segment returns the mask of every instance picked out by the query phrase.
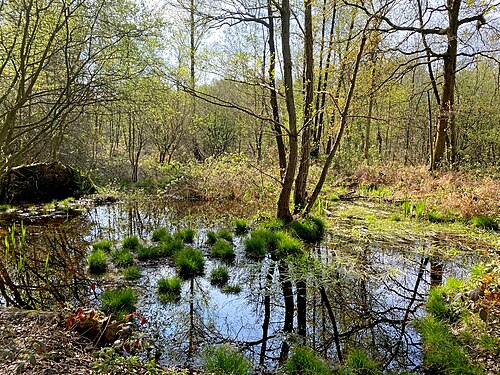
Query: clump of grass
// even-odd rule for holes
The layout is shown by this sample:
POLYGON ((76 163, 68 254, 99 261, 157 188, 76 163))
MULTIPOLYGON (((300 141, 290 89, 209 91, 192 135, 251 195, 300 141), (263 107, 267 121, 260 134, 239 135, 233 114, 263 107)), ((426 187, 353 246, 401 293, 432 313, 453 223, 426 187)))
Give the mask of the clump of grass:
POLYGON ((345 365, 339 368, 339 375, 371 374, 370 375, 382 374, 378 364, 372 359, 371 359, 363 350, 355 349, 350 351, 347 357, 345 365))
POLYGON ((283 229, 285 225, 282 219, 271 219, 261 223, 261 228, 266 229, 272 231, 278 231, 283 229))
POLYGON ((249 224, 247 220, 245 219, 236 219, 234 222, 234 224, 235 230, 237 234, 242 234, 246 233, 249 229, 249 224))
POLYGON ((241 291, 241 286, 237 284, 227 284, 222 288, 222 292, 226 294, 239 294, 241 291))
POLYGON ((137 250, 139 248, 140 244, 139 240, 137 236, 131 236, 124 238, 122 241, 122 247, 123 249, 127 249, 133 251, 137 250))
POLYGON ((278 245, 280 234, 278 234, 282 232, 279 232, 273 231, 269 229, 261 228, 262 229, 257 229, 253 231, 252 230, 251 237, 254 238, 260 238, 264 240, 266 244, 266 248, 268 251, 272 251, 276 249, 278 245))
POLYGON ((152 241, 155 242, 166 242, 170 240, 171 238, 170 234, 166 228, 161 227, 154 230, 152 234, 152 241))
POLYGON ((182 287, 182 280, 177 276, 170 277, 163 277, 157 281, 158 291, 159 295, 160 293, 160 298, 165 301, 171 301, 179 299, 181 293, 182 287))
POLYGON ((499 230, 499 226, 495 219, 492 218, 484 215, 477 215, 479 216, 475 216, 471 219, 471 223, 475 226, 483 229, 492 230, 499 230))
POLYGON ((251 363, 243 354, 238 352, 235 348, 226 345, 215 348, 213 347, 206 350, 202 358, 203 362, 203 368, 206 373, 210 373, 222 375, 247 375, 251 369, 251 363))
POLYGON ((128 267, 124 269, 123 268, 122 274, 125 280, 133 281, 136 280, 140 279, 141 275, 141 271, 137 266, 133 265, 132 265, 128 267))
POLYGON ((176 238, 180 239, 185 243, 193 243, 194 239, 196 233, 194 229, 190 228, 185 228, 176 232, 175 237, 176 238))
POLYGON ((216 233, 217 238, 222 239, 223 239, 229 242, 233 242, 233 238, 232 235, 228 229, 222 228, 223 229, 219 229, 216 233))
POLYGON ((458 341, 453 335, 450 330, 447 323, 438 320, 431 315, 417 320, 417 328, 421 334, 424 344, 424 366, 432 373, 458 374, 471 375, 482 374, 481 369, 470 362, 464 350, 460 345, 458 341))
POLYGON ((182 279, 187 280, 203 275, 204 271, 205 263, 202 252, 193 248, 188 247, 181 250, 176 254, 175 259, 176 266, 178 274, 182 279))
POLYGON ((108 267, 108 256, 104 250, 100 249, 94 251, 88 256, 87 260, 90 272, 97 275, 102 274, 106 272, 108 267))
POLYGON ((323 360, 311 349, 300 346, 294 348, 290 357, 283 365, 283 367, 287 374, 292 375, 302 375, 306 374, 315 375, 331 375, 332 372, 327 363, 323 360))
POLYGON ((397 222, 400 222, 401 220, 401 216, 399 214, 395 213, 390 216, 390 220, 397 222))
POLYGON ((211 271, 210 278, 210 283, 215 286, 222 287, 226 285, 229 279, 229 272, 227 267, 225 266, 220 266, 216 268, 215 268, 211 271))
POLYGON ((156 259, 160 257, 160 251, 158 246, 148 246, 150 247, 144 246, 139 246, 137 249, 137 258, 142 261, 153 259, 156 259))
POLYGON ((131 252, 127 249, 119 249, 114 251, 112 255, 112 259, 116 267, 121 268, 123 268, 132 265, 134 261, 134 258, 131 252))
POLYGON ((267 250, 267 243, 264 237, 257 236, 253 236, 246 239, 244 243, 245 247, 245 251, 248 257, 259 260, 264 258, 266 254, 267 250))
POLYGON ((118 288, 116 289, 109 289, 105 291, 102 295, 101 300, 102 303, 101 308, 104 313, 117 315, 120 319, 126 314, 132 313, 135 309, 136 297, 133 290, 130 288, 118 288))
POLYGON ((235 257, 235 253, 232 244, 228 241, 224 239, 217 239, 217 240, 212 247, 210 251, 210 255, 215 258, 220 259, 227 262, 231 262, 235 257))
POLYGON ((179 238, 172 238, 166 242, 161 242, 158 246, 159 255, 163 257, 164 256, 172 256, 179 251, 184 248, 184 242, 179 238))
POLYGON ((445 285, 434 287, 430 289, 428 298, 426 304, 426 308, 429 313, 433 315, 436 319, 445 321, 452 323, 458 320, 460 316, 460 312, 454 309, 453 305, 447 302, 448 296, 456 294, 463 284, 460 280, 453 278, 448 278, 445 285))
POLYGON ((92 247, 94 251, 98 250, 102 250, 108 253, 111 252, 112 246, 112 242, 109 240, 101 240, 92 244, 92 247))
POLYGON ((291 228, 297 236, 301 239, 306 242, 313 243, 321 241, 324 235, 324 231, 325 225, 322 219, 315 217, 309 217, 298 220, 291 222, 291 228))
POLYGON ((296 256, 302 253, 303 245, 301 241, 296 238, 292 237, 286 232, 277 232, 278 236, 278 240, 276 249, 275 253, 278 259, 292 256, 296 256))
POLYGON ((207 241, 206 241, 209 245, 213 245, 216 242, 217 238, 217 234, 213 231, 209 231, 208 233, 207 231, 207 241))
POLYGON ((0 204, 0 212, 4 212, 9 210, 11 207, 10 205, 6 204, 0 204))

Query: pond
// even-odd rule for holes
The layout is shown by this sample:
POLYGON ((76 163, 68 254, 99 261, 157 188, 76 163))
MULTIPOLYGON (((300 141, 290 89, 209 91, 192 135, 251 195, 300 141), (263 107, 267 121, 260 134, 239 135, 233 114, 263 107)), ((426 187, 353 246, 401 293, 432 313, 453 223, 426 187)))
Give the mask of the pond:
MULTIPOLYGON (((16 216, 17 247, 24 250, 4 259, 3 264, 18 267, 12 278, 17 280, 19 297, 30 307, 51 303, 97 304, 100 291, 112 285, 132 284, 138 293, 137 310, 147 321, 143 328, 146 334, 154 339, 160 364, 197 367, 199 355, 208 346, 221 343, 232 343, 243 349, 262 373, 275 369, 281 356, 291 347, 304 341, 289 326, 298 327, 294 306, 298 308, 297 286, 306 285, 306 300, 298 298, 306 314, 306 343, 329 360, 336 361, 351 349, 361 348, 380 362, 385 370, 418 371, 422 362, 422 350, 419 336, 410 322, 424 313, 422 308, 430 283, 437 283, 444 277, 465 275, 472 264, 478 262, 477 255, 459 256, 449 259, 431 258, 429 249, 431 245, 425 238, 404 239, 397 235, 378 239, 367 233, 353 234, 354 221, 348 219, 339 225, 330 226, 321 245, 308 245, 308 254, 299 261, 279 261, 268 256, 258 261, 250 259, 245 255, 244 242, 249 234, 233 235, 235 258, 228 265, 230 290, 211 285, 208 275, 222 262, 210 257, 210 248, 207 244, 207 232, 225 228, 232 229, 234 217, 251 217, 255 211, 252 207, 189 203, 167 203, 151 198, 125 203, 118 202, 54 216, 24 214, 16 216), (161 277, 175 275, 176 271, 173 259, 135 261, 142 271, 141 279, 131 283, 123 280, 117 271, 100 278, 90 277, 86 269, 86 258, 93 242, 106 238, 119 245, 122 238, 135 234, 146 245, 150 244, 152 232, 159 227, 165 227, 172 233, 181 228, 191 227, 197 230, 192 246, 205 253, 205 275, 183 283, 181 297, 178 301, 162 302, 158 297, 157 282, 161 277)), ((2 222, 2 236, 8 237, 12 222, 2 222)), ((17 297, 2 292, 2 303, 17 297)), ((258 225, 250 221, 251 228, 258 225)))

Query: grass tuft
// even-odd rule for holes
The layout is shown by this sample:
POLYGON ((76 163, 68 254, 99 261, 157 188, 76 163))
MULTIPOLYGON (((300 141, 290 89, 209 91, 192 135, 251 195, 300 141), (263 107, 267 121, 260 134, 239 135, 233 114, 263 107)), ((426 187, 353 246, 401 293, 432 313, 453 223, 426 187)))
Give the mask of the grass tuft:
POLYGON ((247 220, 245 219, 236 219, 234 222, 234 224, 235 230, 237 234, 242 234, 246 233, 249 229, 249 224, 247 220))
POLYGON ((249 258, 259 260, 264 258, 266 254, 267 250, 267 243, 265 238, 259 236, 251 236, 244 241, 245 249, 246 254, 249 258))
POLYGON ((177 276, 173 276, 171 277, 163 277, 158 280, 157 284, 158 288, 158 292, 162 301, 170 301, 179 300, 182 288, 182 280, 177 276))
POLYGON ((330 375, 332 372, 327 363, 318 356, 312 349, 300 346, 293 348, 291 357, 282 365, 288 375, 330 375))
POLYGON ((292 237, 286 232, 277 232, 278 236, 278 240, 277 247, 275 253, 278 259, 280 259, 292 256, 296 256, 301 254, 303 249, 303 245, 301 241, 296 238, 292 237))
POLYGON ((222 228, 224 229, 219 229, 216 233, 216 237, 222 239, 223 239, 229 242, 233 242, 233 238, 232 235, 229 230, 222 228))
POLYGON ((179 275, 182 279, 187 280, 203 275, 204 271, 205 263, 202 251, 200 251, 190 247, 188 247, 179 251, 175 256, 176 269, 179 275))
POLYGON ((141 271, 137 266, 133 265, 123 269, 122 274, 125 280, 132 281, 139 280, 142 274, 141 271))
POLYGON ((156 259, 160 257, 160 247, 158 246, 139 246, 137 249, 137 257, 140 261, 144 261, 152 259, 156 259))
POLYGON ((492 218, 484 215, 477 215, 479 216, 475 216, 471 219, 471 223, 475 226, 479 228, 490 230, 499 230, 499 226, 495 219, 492 218))
POLYGON ((194 229, 190 228, 185 228, 176 232, 174 236, 175 238, 180 239, 185 243, 193 243, 194 239, 196 233, 194 229))
POLYGON ((116 249, 112 254, 112 259, 116 267, 120 268, 124 268, 129 266, 133 264, 134 260, 134 258, 131 252, 127 249, 116 249))
POLYGON ((116 289, 109 289, 105 291, 102 295, 101 300, 102 303, 101 308, 104 313, 117 315, 120 319, 126 314, 132 313, 135 309, 136 298, 134 292, 131 288, 120 288, 116 289))
POLYGON ((221 375, 247 375, 251 369, 251 362, 241 353, 235 348, 225 345, 215 348, 213 347, 206 350, 203 356, 203 368, 206 373, 209 373, 221 375))
POLYGON ((106 272, 108 267, 108 256, 104 250, 100 249, 94 251, 88 256, 87 260, 90 272, 97 275, 102 274, 106 272))
POLYGON ((140 244, 139 240, 137 236, 131 236, 124 238, 122 241, 122 247, 123 249, 127 249, 133 251, 134 251, 138 249, 140 244))
POLYGON ((213 231, 209 231, 208 233, 207 231, 207 241, 206 239, 207 244, 212 245, 216 242, 217 238, 217 234, 213 231))
POLYGON ((350 351, 347 357, 345 365, 339 369, 339 374, 342 375, 367 374, 374 375, 382 373, 380 369, 378 364, 372 359, 363 351, 363 350, 355 349, 350 351))
POLYGON ((109 240, 101 240, 99 241, 98 241, 93 244, 92 245, 93 250, 102 250, 108 253, 111 252, 112 246, 112 242, 109 240))
POLYGON ((309 243, 313 243, 320 242, 324 236, 324 232, 325 224, 323 220, 317 217, 309 217, 298 220, 291 222, 291 229, 293 230, 297 237, 304 241, 309 243))
POLYGON ((210 255, 216 259, 220 259, 226 262, 230 262, 234 260, 235 254, 232 243, 224 239, 217 239, 217 240, 212 247, 210 251, 210 255))
POLYGON ((152 241, 155 242, 168 242, 171 238, 170 234, 166 228, 160 227, 162 228, 158 228, 152 232, 152 241))
POLYGON ((210 278, 210 283, 215 286, 222 287, 223 287, 228 283, 229 277, 229 272, 227 267, 225 266, 218 266, 220 267, 215 268, 211 271, 210 278))
POLYGON ((222 288, 222 292, 226 294, 239 294, 241 291, 241 286, 236 284, 227 284, 222 288))

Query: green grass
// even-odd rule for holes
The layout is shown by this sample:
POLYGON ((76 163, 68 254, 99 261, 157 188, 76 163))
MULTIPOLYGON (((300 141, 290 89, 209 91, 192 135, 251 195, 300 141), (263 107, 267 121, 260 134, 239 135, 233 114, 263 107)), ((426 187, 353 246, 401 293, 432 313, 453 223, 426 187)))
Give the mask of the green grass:
POLYGON ((133 254, 127 249, 117 249, 119 250, 115 250, 112 254, 112 260, 116 267, 120 268, 124 268, 129 266, 133 264, 134 260, 133 254))
POLYGON ((139 240, 137 236, 131 236, 124 238, 122 241, 122 247, 123 249, 127 249, 133 251, 134 251, 138 249, 140 244, 139 240))
POLYGON ((212 245, 216 242, 217 238, 217 236, 215 232, 214 231, 210 231, 208 232, 207 233, 207 244, 212 245))
POLYGON ((141 275, 142 275, 141 271, 137 266, 133 265, 130 266, 122 270, 122 274, 125 280, 133 281, 136 280, 140 279, 141 275))
POLYGON ((217 240, 212 247, 210 251, 210 255, 216 259, 220 259, 224 261, 229 262, 233 261, 235 257, 235 254, 232 243, 224 239, 217 239, 217 240))
POLYGON ((206 350, 202 358, 204 372, 219 375, 245 375, 249 373, 252 367, 250 361, 241 353, 235 348, 225 345, 214 348, 210 348, 206 350))
POLYGON ((111 252, 112 246, 112 242, 109 240, 101 240, 92 244, 93 251, 94 250, 102 250, 108 253, 111 252))
POLYGON ((320 242, 324 235, 325 223, 321 218, 315 217, 309 217, 294 221, 290 225, 292 230, 296 235, 299 238, 304 241, 309 243, 313 243, 320 242))
POLYGON ((204 272, 205 262, 202 252, 190 247, 188 247, 181 250, 175 255, 175 259, 176 267, 178 274, 182 279, 187 280, 203 275, 204 272))
POLYGON ((382 374, 378 364, 372 359, 363 351, 363 350, 355 349, 350 351, 345 362, 345 365, 339 368, 339 375, 349 375, 362 374, 371 375, 382 374))
POLYGON ((225 266, 218 266, 220 267, 215 268, 211 271, 210 278, 210 283, 215 286, 222 287, 223 287, 228 283, 229 277, 229 272, 227 267, 225 266))
POLYGON ((190 228, 185 228, 180 230, 175 233, 174 237, 180 239, 185 243, 193 243, 194 239, 196 233, 194 229, 190 228))
POLYGON ((266 229, 272 231, 278 231, 283 229, 285 225, 282 219, 270 219, 261 223, 260 226, 262 229, 266 229))
POLYGON ((303 249, 303 245, 301 241, 296 238, 292 237, 286 232, 277 232, 278 236, 278 241, 275 253, 278 259, 282 259, 283 258, 296 256, 301 254, 303 249))
POLYGON ((470 220, 473 225, 479 228, 490 230, 499 230, 499 226, 495 219, 492 218, 484 215, 479 215, 474 217, 470 220))
POLYGON ((318 356, 312 349, 300 346, 294 348, 290 357, 284 362, 283 367, 287 375, 329 375, 333 374, 327 363, 318 356))
POLYGON ((160 256, 165 256, 169 257, 175 255, 176 253, 184 248, 184 243, 182 239, 178 238, 171 238, 168 241, 159 243, 158 247, 160 256))
POLYGON ((166 228, 160 227, 162 228, 158 228, 152 232, 152 241, 155 242, 166 242, 170 240, 171 239, 171 235, 170 234, 166 228))
POLYGON ((101 309, 104 313, 109 314, 113 314, 117 316, 121 319, 124 314, 132 313, 135 309, 136 298, 134 292, 131 288, 119 288, 117 289, 108 289, 102 294, 101 301, 102 302, 101 309))
POLYGON ((264 258, 266 254, 267 250, 267 243, 264 237, 256 236, 251 236, 244 241, 245 249, 246 254, 249 258, 259 260, 264 258))
POLYGON ((94 251, 88 256, 87 260, 90 272, 97 275, 102 274, 106 272, 108 267, 108 255, 103 249, 99 249, 94 251))
POLYGON ((230 285, 232 284, 227 284, 222 288, 222 292, 226 294, 239 294, 241 291, 241 286, 236 284, 230 285))
POLYGON ((157 284, 158 288, 158 292, 161 300, 166 301, 171 301, 179 299, 181 294, 182 286, 182 280, 177 276, 170 277, 163 277, 158 280, 157 284))
POLYGON ((232 235, 228 229, 222 228, 223 229, 219 229, 216 233, 217 238, 222 239, 223 239, 229 242, 233 242, 233 238, 232 235))
POLYGON ((445 285, 437 286, 430 289, 428 298, 426 302, 426 310, 436 318, 436 319, 446 321, 450 323, 456 322, 460 317, 460 311, 456 310, 453 305, 447 301, 448 297, 455 295, 463 287, 463 282, 455 278, 447 278, 445 285))
POLYGON ((463 375, 476 375, 484 373, 478 366, 472 364, 457 339, 453 336, 447 323, 437 320, 434 316, 430 315, 417 320, 417 329, 421 334, 424 344, 424 365, 430 373, 440 373, 454 375, 462 374, 463 375))
POLYGON ((144 261, 152 259, 156 259, 160 257, 160 247, 158 246, 148 246, 150 247, 144 246, 139 246, 137 249, 137 257, 140 261, 144 261))
POLYGON ((234 222, 235 232, 238 234, 242 234, 246 233, 249 229, 249 224, 247 220, 245 219, 236 219, 234 222))
POLYGON ((282 233, 263 228, 262 228, 254 230, 251 234, 251 238, 260 238, 264 240, 266 245, 266 249, 269 251, 276 250, 278 245, 279 239, 279 233, 282 233))

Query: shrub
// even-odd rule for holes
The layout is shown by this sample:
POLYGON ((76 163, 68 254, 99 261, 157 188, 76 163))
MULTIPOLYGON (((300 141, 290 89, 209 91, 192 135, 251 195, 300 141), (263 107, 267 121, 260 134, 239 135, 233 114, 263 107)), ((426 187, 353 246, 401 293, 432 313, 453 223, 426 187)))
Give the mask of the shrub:
POLYGON ((245 250, 248 257, 259 260, 264 258, 266 254, 267 248, 267 243, 264 237, 257 236, 253 236, 253 235, 244 241, 245 246, 245 250))
POLYGON ((158 291, 162 300, 169 301, 175 300, 179 298, 181 293, 182 287, 182 280, 178 276, 174 276, 170 277, 163 277, 157 281, 158 291))
POLYGON ((114 261, 115 266, 119 268, 123 268, 129 266, 133 264, 134 258, 130 251, 127 249, 121 249, 119 250, 115 250, 112 255, 113 263, 114 261))
POLYGON ((120 318, 122 318, 124 314, 132 313, 135 309, 136 298, 134 293, 131 288, 119 288, 117 289, 109 289, 105 291, 102 295, 101 299, 102 303, 101 308, 104 313, 117 315, 120 318))
POLYGON ((189 247, 181 250, 176 254, 175 259, 176 266, 178 274, 182 279, 187 280, 203 275, 205 263, 202 252, 198 250, 189 247))
POLYGON ((220 267, 215 268, 211 271, 210 278, 210 283, 215 286, 222 287, 226 285, 229 279, 229 272, 227 267, 223 266, 218 266, 220 267))
POLYGON ((97 242, 96 242, 93 244, 92 245, 93 250, 102 250, 109 253, 111 251, 112 247, 112 242, 109 240, 101 240, 97 242))
POLYGON ((185 228, 180 230, 175 234, 175 238, 180 239, 185 243, 193 243, 195 234, 196 233, 194 229, 190 228, 185 228))
POLYGON ((213 245, 216 241, 217 240, 217 236, 215 232, 214 231, 210 231, 208 232, 207 233, 207 241, 206 241, 209 245, 213 245))
POLYGON ((122 241, 122 247, 123 249, 127 249, 133 251, 137 250, 138 249, 140 244, 137 236, 131 236, 124 238, 122 241))
POLYGON ((249 228, 249 224, 247 220, 245 219, 236 219, 234 222, 235 230, 237 234, 243 234, 247 232, 249 228))
POLYGON ((167 229, 162 227, 163 228, 158 228, 152 232, 152 241, 155 242, 166 242, 170 240, 172 238, 171 237, 167 229))
POLYGON ((245 375, 249 373, 251 369, 251 365, 249 360, 244 355, 240 353, 234 348, 225 345, 217 348, 209 348, 204 354, 202 359, 203 361, 203 368, 206 373, 211 373, 221 375, 245 375))
POLYGON ((288 375, 329 375, 333 373, 329 368, 328 364, 323 360, 319 358, 317 354, 311 349, 299 346, 293 349, 292 354, 288 360, 284 363, 283 367, 288 375))
POLYGON ((492 218, 487 216, 481 215, 477 216, 476 216, 471 219, 471 223, 475 226, 483 229, 498 230, 499 228, 498 223, 492 218))
POLYGON ((87 260, 90 272, 96 274, 102 274, 106 272, 108 265, 108 257, 104 250, 100 249, 92 252, 89 256, 87 260))
POLYGON ((212 247, 210 251, 210 255, 215 258, 220 259, 227 262, 231 262, 235 257, 235 253, 233 247, 231 243, 224 239, 217 239, 217 240, 212 247))
POLYGON ((231 233, 226 229, 219 229, 216 233, 217 238, 223 239, 229 242, 233 242, 233 238, 231 233))
POLYGON ((133 281, 134 280, 138 280, 141 276, 141 271, 137 266, 133 265, 123 269, 122 274, 125 280, 133 281))
POLYGON ((297 239, 292 237, 285 232, 277 232, 278 236, 278 240, 277 247, 275 253, 278 258, 284 258, 290 256, 296 256, 301 254, 303 246, 301 241, 297 239))

